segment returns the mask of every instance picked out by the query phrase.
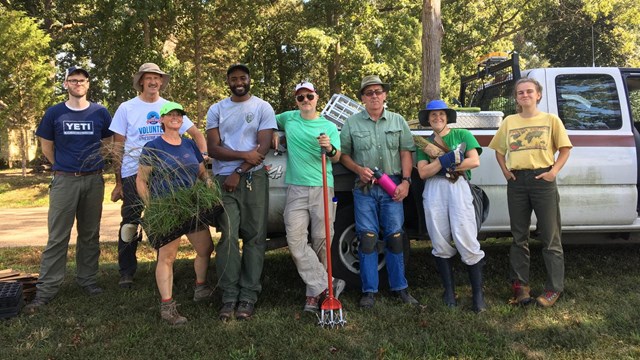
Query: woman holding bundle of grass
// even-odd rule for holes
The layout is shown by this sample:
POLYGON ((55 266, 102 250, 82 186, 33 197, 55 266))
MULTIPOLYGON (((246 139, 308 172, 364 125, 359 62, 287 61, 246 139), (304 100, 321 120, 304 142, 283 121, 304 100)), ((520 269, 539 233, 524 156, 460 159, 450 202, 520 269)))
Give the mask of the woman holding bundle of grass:
POLYGON ((173 264, 177 255, 181 236, 185 234, 196 251, 194 266, 196 277, 194 301, 203 300, 210 297, 213 291, 206 283, 209 260, 214 247, 208 226, 213 224, 214 212, 219 209, 219 196, 205 168, 203 158, 194 141, 180 136, 179 131, 186 113, 181 105, 174 102, 168 102, 160 109, 161 125, 164 132, 161 136, 147 143, 144 147, 140 157, 140 166, 136 182, 137 190, 145 205, 145 212, 143 223, 150 242, 158 251, 158 257, 156 269, 156 281, 161 297, 160 311, 162 319, 172 325, 185 324, 188 320, 177 312, 176 304, 172 297, 173 277, 173 264), (196 182, 199 177, 204 183, 196 182))

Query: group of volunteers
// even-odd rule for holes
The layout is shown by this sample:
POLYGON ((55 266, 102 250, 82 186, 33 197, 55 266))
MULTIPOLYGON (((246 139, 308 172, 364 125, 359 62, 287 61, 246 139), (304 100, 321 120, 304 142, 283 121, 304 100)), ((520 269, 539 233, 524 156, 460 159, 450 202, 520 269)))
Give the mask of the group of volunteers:
MULTIPOLYGON (((153 199, 171 195, 173 188, 191 188, 200 183, 219 190, 221 207, 215 211, 203 210, 165 236, 156 236, 145 228, 150 244, 157 250, 156 281, 160 297, 160 317, 173 326, 188 322, 178 313, 173 295, 173 266, 183 234, 196 249, 194 301, 210 300, 214 292, 207 274, 214 247, 209 227, 214 226, 222 234, 216 248, 215 267, 222 298, 218 316, 222 321, 251 319, 260 292, 267 233, 269 179, 263 163, 266 153, 281 141, 275 129, 284 132, 288 153, 285 181, 288 185, 284 218, 288 248, 301 278, 306 285, 304 311, 317 312, 328 292, 322 150, 327 156, 326 175, 329 198, 334 197, 332 163, 339 163, 354 173, 353 201, 362 293, 359 303, 361 308, 373 308, 379 288, 378 253, 384 250, 390 291, 403 304, 420 305, 419 301, 409 293, 403 258, 404 220, 403 200, 409 195, 413 168, 425 182, 422 196, 427 228, 436 265, 444 290, 443 299, 445 306, 457 307, 452 258, 458 251, 469 272, 473 312, 485 311, 482 270, 485 260, 477 237, 478 229, 470 186, 471 170, 479 166, 482 147, 468 130, 447 126, 456 121, 456 112, 440 100, 432 100, 419 114, 420 123, 434 130, 426 147, 417 149, 405 118, 384 106, 391 86, 375 75, 364 76, 357 94, 365 109, 347 119, 340 133, 335 125, 317 112, 318 94, 312 82, 298 82, 293 93, 298 109, 276 115, 270 104, 251 94, 251 70, 244 64, 232 64, 225 74, 231 96, 210 106, 206 119, 206 139, 189 118, 181 105, 162 98, 161 93, 168 85, 171 77, 155 64, 146 62, 132 78, 138 96, 121 104, 112 118, 104 106, 87 101, 90 75, 84 68, 70 67, 63 77, 69 100, 48 108, 37 130, 44 154, 53 165, 48 222, 48 242, 42 256, 36 296, 26 309, 30 314, 52 301, 64 279, 71 228, 77 219, 76 281, 90 297, 104 292, 97 284, 100 224, 104 191, 102 147, 113 147, 116 182, 111 201, 122 200, 121 221, 118 239, 119 287, 132 289, 137 265, 136 249, 143 236, 143 213, 153 199), (374 172, 382 171, 396 185, 391 189, 381 186, 374 172), (212 174, 204 165, 212 160, 212 174)), ((555 179, 568 158, 572 146, 560 118, 537 109, 543 91, 539 82, 525 77, 514 84, 518 113, 505 118, 490 145, 507 182, 508 207, 513 238, 510 253, 510 278, 513 291, 511 302, 523 305, 534 302, 530 292, 528 239, 532 210, 535 214, 548 279, 535 302, 543 308, 554 305, 564 288, 564 268, 558 188, 555 179)), ((333 293, 337 298, 345 288, 345 280, 333 279, 333 293)), ((335 209, 328 213, 332 238, 335 209)))

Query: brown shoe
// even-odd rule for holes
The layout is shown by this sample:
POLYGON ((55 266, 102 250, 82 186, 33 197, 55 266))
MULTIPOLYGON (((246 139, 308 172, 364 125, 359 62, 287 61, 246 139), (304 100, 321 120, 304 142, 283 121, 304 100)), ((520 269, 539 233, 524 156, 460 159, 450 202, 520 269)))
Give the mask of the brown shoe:
POLYGON ((543 294, 538 297, 537 297, 536 301, 539 306, 546 307, 550 307, 554 305, 558 299, 561 293, 549 290, 545 290, 543 294))
POLYGON ((522 284, 517 280, 512 283, 513 297, 509 302, 510 304, 521 305, 527 305, 531 303, 533 299, 530 295, 530 286, 522 284))
POLYGON ((218 315, 220 320, 224 322, 228 321, 233 315, 236 307, 236 302, 228 302, 224 303, 220 310, 218 315))
POLYGON ((188 319, 180 315, 177 311, 177 304, 174 299, 170 301, 165 303, 160 303, 160 310, 161 318, 166 321, 170 325, 174 326, 186 324, 188 319))
POLYGON ((254 308, 255 308, 254 304, 246 301, 241 301, 239 304, 237 309, 235 313, 235 316, 237 320, 247 320, 251 318, 254 313, 254 308))
POLYGON ((210 300, 213 294, 214 290, 207 284, 199 284, 201 285, 196 285, 194 288, 194 295, 193 300, 196 302, 204 301, 206 300, 210 300))

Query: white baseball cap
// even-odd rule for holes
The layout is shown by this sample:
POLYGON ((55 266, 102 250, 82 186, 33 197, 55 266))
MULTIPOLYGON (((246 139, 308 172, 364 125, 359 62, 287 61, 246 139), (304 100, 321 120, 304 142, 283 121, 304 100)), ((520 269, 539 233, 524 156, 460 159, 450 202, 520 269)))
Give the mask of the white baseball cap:
POLYGON ((296 85, 294 93, 297 94, 297 92, 301 89, 306 89, 312 92, 316 92, 316 91, 313 84, 309 82, 303 81, 296 85))

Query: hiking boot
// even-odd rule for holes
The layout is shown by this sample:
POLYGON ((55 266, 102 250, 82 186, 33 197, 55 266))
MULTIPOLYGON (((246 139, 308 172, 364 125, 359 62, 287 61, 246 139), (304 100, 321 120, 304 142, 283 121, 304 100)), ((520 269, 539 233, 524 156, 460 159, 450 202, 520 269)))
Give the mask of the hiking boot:
POLYGON ((346 282, 344 280, 335 278, 333 280, 333 293, 335 298, 338 299, 341 294, 344 290, 346 286, 346 282))
POLYGON ((91 296, 95 296, 100 294, 103 293, 103 289, 96 285, 97 284, 92 284, 90 285, 84 286, 83 289, 87 295, 91 296))
POLYGON ((315 313, 320 310, 319 309, 319 304, 321 295, 317 295, 319 296, 308 296, 306 297, 306 301, 303 309, 304 311, 309 312, 315 313))
POLYGON ((415 306, 419 306, 420 305, 418 301, 412 296, 409 294, 407 289, 402 289, 404 290, 395 291, 393 292, 395 296, 399 297, 404 304, 410 304, 415 306))
POLYGON ((545 290, 543 294, 537 297, 536 301, 538 306, 546 307, 550 307, 554 305, 558 299, 561 293, 549 290, 545 290))
POLYGON ((522 284, 517 280, 512 283, 513 297, 510 301, 510 303, 518 305, 527 305, 531 303, 533 299, 530 295, 530 286, 522 284))
POLYGON ((213 295, 214 290, 207 284, 199 284, 194 287, 194 295, 193 300, 196 302, 207 300, 210 300, 212 295, 213 295))
POLYGON ((232 316, 234 312, 236 306, 236 302, 227 302, 225 303, 224 303, 220 310, 218 315, 220 320, 224 322, 228 321, 232 316))
POLYGON ((372 292, 365 292, 361 298, 359 304, 360 307, 367 309, 373 308, 375 304, 375 294, 372 292))
POLYGON ((251 318, 251 317, 254 313, 254 304, 246 301, 241 301, 239 304, 237 309, 235 313, 235 316, 237 320, 247 320, 251 318))
POLYGON ((118 283, 119 287, 125 289, 131 289, 133 285, 133 277, 132 275, 124 274, 126 275, 121 275, 120 279, 118 283))
POLYGON ((23 311, 27 314, 33 314, 37 312, 41 307, 46 305, 49 303, 50 299, 42 297, 36 296, 32 301, 23 308, 23 311))
POLYGON ((177 303, 172 299, 171 301, 164 303, 160 303, 160 314, 162 319, 166 321, 170 325, 174 326, 186 324, 188 319, 180 315, 177 311, 177 303))

